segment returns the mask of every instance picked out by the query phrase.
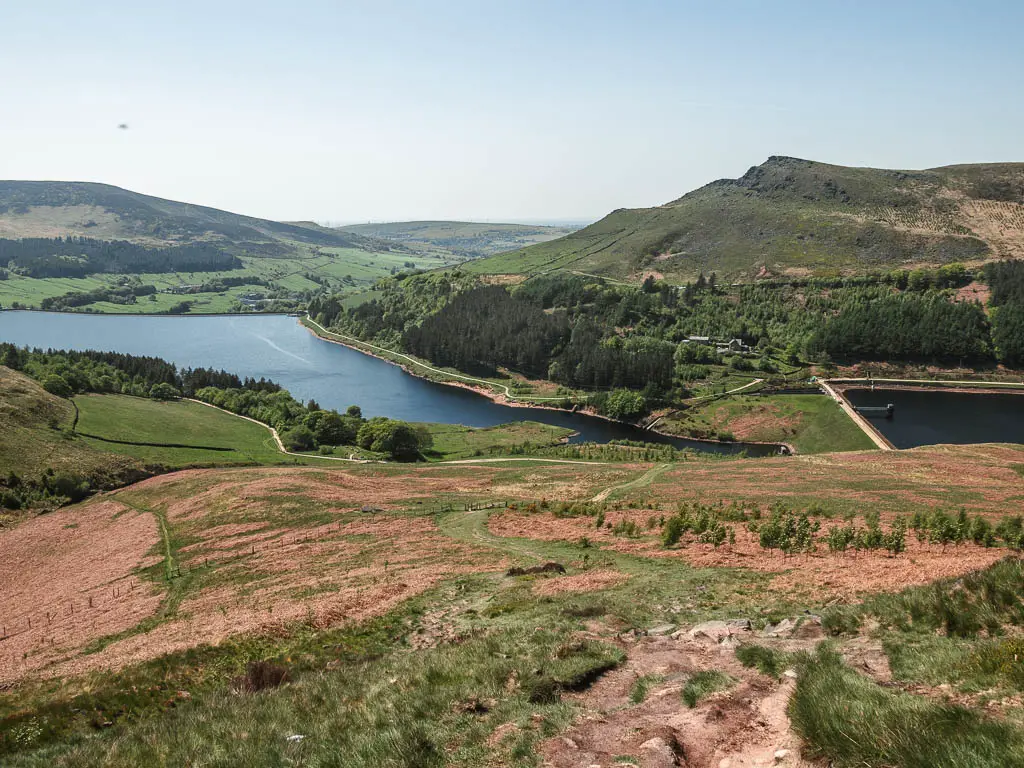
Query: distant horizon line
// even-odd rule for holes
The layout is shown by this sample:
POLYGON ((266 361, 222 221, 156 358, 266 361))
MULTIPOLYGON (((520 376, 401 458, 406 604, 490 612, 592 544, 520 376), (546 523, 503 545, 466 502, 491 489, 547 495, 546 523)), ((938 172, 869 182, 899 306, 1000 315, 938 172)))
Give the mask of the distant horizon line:
POLYGON ((496 218, 492 217, 484 218, 390 218, 374 219, 312 220, 320 226, 334 228, 346 226, 367 225, 377 225, 411 223, 428 222, 445 222, 475 224, 514 224, 538 226, 564 226, 589 225, 604 217, 557 217, 535 218, 496 218))

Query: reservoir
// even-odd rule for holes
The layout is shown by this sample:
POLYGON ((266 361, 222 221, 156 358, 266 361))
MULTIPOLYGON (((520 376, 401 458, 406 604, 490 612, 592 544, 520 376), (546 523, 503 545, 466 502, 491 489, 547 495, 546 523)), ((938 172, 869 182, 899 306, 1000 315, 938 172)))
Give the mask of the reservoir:
POLYGON ((845 395, 853 406, 884 407, 891 402, 895 407, 893 419, 887 419, 880 415, 865 415, 878 430, 897 448, 908 448, 936 444, 964 444, 994 442, 1024 443, 1024 394, 1003 394, 975 393, 947 390, 930 390, 926 391, 896 388, 892 389, 847 389, 845 395))
POLYGON ((343 410, 351 404, 359 405, 366 417, 381 416, 410 421, 450 423, 481 427, 528 420, 570 428, 578 433, 571 441, 604 443, 616 439, 640 440, 713 453, 761 455, 775 454, 775 446, 701 442, 663 436, 628 425, 589 416, 550 409, 510 407, 464 389, 431 382, 411 375, 392 364, 335 343, 324 341, 300 325, 297 318, 281 315, 223 316, 142 316, 0 311, 0 342, 46 349, 99 350, 160 357, 179 366, 223 369, 241 377, 268 378, 280 384, 303 402, 313 399, 323 407, 343 410))

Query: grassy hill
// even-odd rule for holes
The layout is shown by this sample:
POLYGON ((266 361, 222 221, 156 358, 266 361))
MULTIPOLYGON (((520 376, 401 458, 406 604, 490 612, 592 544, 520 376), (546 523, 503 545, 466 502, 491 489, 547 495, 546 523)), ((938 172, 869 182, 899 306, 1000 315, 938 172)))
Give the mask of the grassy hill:
POLYGON ((916 171, 845 167, 786 157, 772 157, 739 178, 716 181, 664 205, 645 209, 619 209, 592 225, 560 239, 473 263, 466 268, 479 273, 537 274, 557 270, 591 273, 618 279, 637 280, 653 272, 675 282, 692 279, 702 271, 737 280, 776 275, 844 274, 886 268, 1024 257, 1024 163, 963 165, 916 171))
MULTIPOLYGON (((192 401, 162 401, 116 394, 85 394, 74 397, 80 413, 76 437, 99 450, 120 454, 145 463, 173 469, 195 466, 268 465, 287 465, 304 464, 323 467, 338 467, 336 460, 312 454, 302 457, 281 454, 265 426, 192 401)), ((423 424, 434 439, 427 456, 430 460, 450 460, 497 454, 510 449, 540 449, 558 444, 572 432, 568 429, 532 422, 516 422, 487 428, 475 428, 449 424, 423 424)), ((386 457, 352 446, 339 446, 329 455, 345 458, 351 456, 379 459, 386 457)))
POLYGON ((77 430, 81 438, 98 449, 133 457, 148 464, 157 464, 174 468, 192 465, 269 464, 293 463, 294 459, 282 455, 278 450, 269 431, 264 426, 191 401, 162 401, 112 394, 85 394, 74 398, 80 414, 77 430))
POLYGON ((71 473, 89 478, 95 486, 104 486, 120 484, 140 475, 141 465, 131 459, 113 454, 94 447, 72 432, 75 416, 75 407, 71 401, 49 394, 35 380, 0 365, 0 463, 4 476, 13 471, 24 480, 38 480, 48 468, 57 473, 71 473))
MULTIPOLYGON (((455 260, 448 254, 418 254, 399 243, 305 223, 283 223, 145 195, 109 185, 79 182, 0 181, 0 239, 72 237, 127 241, 151 248, 203 243, 239 257, 244 268, 217 272, 168 272, 138 275, 143 283, 157 287, 156 298, 127 306, 104 302, 93 303, 91 310, 105 311, 164 312, 186 299, 192 303, 192 312, 224 312, 238 307, 239 297, 254 293, 282 297, 327 286, 342 291, 368 286, 381 277, 409 267, 434 268, 455 260), (250 278, 249 282, 219 290, 188 289, 223 278, 250 278), (184 296, 175 291, 193 290, 184 296)), ((125 275, 101 273, 76 278, 36 278, 21 276, 12 270, 8 280, 0 280, 0 307, 15 303, 36 308, 44 298, 74 291, 86 292, 115 286, 125 275)))
POLYGON ((227 247, 267 254, 279 254, 282 248, 289 250, 299 243, 373 250, 374 243, 358 235, 245 216, 209 207, 167 200, 104 184, 81 182, 43 181, 0 181, 0 237, 49 237, 71 235, 113 240, 117 239, 156 244, 178 243, 198 240, 223 242, 227 247))
POLYGON ((337 228, 335 231, 395 242, 423 254, 451 254, 461 258, 473 259, 510 251, 562 237, 575 231, 578 227, 562 226, 546 226, 519 224, 442 221, 411 221, 386 223, 349 225, 337 228))

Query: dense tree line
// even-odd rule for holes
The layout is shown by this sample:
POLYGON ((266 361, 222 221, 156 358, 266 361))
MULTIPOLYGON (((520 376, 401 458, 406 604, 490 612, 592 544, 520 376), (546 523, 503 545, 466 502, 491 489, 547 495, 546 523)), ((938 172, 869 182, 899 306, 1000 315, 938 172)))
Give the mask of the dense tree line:
POLYGON ((850 305, 826 321, 820 331, 813 336, 809 344, 812 351, 822 350, 833 356, 853 357, 859 359, 930 359, 953 360, 960 358, 970 362, 983 362, 991 357, 988 322, 981 305, 971 302, 951 302, 943 295, 903 293, 873 298, 850 305))
POLYGON ((1003 261, 986 264, 985 277, 991 291, 990 300, 993 344, 998 359, 1005 364, 1018 367, 1024 365, 1024 263, 1013 261, 1003 261))
POLYGON ((528 280, 516 290, 516 298, 543 308, 566 307, 575 307, 594 302, 601 293, 602 287, 606 284, 604 280, 585 279, 573 274, 556 273, 541 279, 528 280))
POLYGON ((583 317, 573 329, 570 341, 563 352, 550 364, 548 376, 551 380, 576 387, 601 390, 615 388, 646 389, 654 396, 659 396, 671 387, 674 365, 675 344, 647 336, 632 336, 624 339, 617 335, 604 336, 601 328, 590 317, 583 317))
POLYGON ((486 285, 459 269, 379 281, 372 301, 348 309, 342 297, 322 297, 310 303, 310 312, 320 324, 396 349, 403 348, 444 366, 489 372, 500 366, 532 376, 540 375, 566 386, 599 392, 627 389, 641 393, 647 405, 684 396, 692 382, 723 374, 718 366, 727 361, 732 371, 755 370, 770 375, 779 368, 770 355, 792 362, 873 359, 917 361, 1024 364, 1024 271, 1012 263, 989 266, 981 275, 955 263, 934 269, 897 270, 869 275, 767 281, 723 288, 714 275, 678 287, 650 278, 640 286, 623 285, 588 276, 561 273, 535 276, 513 286, 486 285), (991 318, 977 301, 962 300, 956 290, 976 279, 985 279, 993 289, 991 318), (724 358, 714 345, 690 337, 708 337, 721 343, 736 339, 753 352, 724 358))
POLYGON ((154 385, 168 385, 179 396, 193 397, 200 389, 211 386, 224 389, 233 388, 272 393, 281 391, 280 385, 265 379, 241 378, 229 372, 205 368, 186 368, 179 371, 175 365, 161 358, 104 351, 49 350, 22 348, 9 343, 0 343, 0 364, 42 381, 54 376, 61 379, 71 394, 91 392, 100 393, 121 393, 147 397, 154 385))
POLYGON ((101 287, 90 291, 72 291, 59 296, 43 298, 40 304, 40 308, 47 311, 63 311, 97 302, 107 302, 124 305, 136 304, 138 297, 156 294, 156 286, 149 285, 101 287))
POLYGON ((106 241, 71 236, 62 238, 26 238, 18 240, 0 239, 0 263, 14 273, 33 278, 80 277, 101 273, 126 274, 222 271, 243 268, 240 259, 210 244, 200 243, 158 248, 151 248, 125 241, 106 241))
POLYGON ((533 305, 515 299, 502 286, 484 286, 455 296, 443 309, 406 330, 402 338, 402 347, 414 354, 428 359, 439 365, 475 372, 493 373, 500 365, 535 376, 546 376, 553 352, 568 338, 569 328, 564 316, 548 314, 533 305))
POLYGON ((378 282, 374 292, 374 298, 353 308, 346 308, 343 296, 321 296, 311 299, 308 305, 308 312, 313 319, 327 327, 336 327, 353 336, 387 345, 400 345, 403 333, 410 327, 443 308, 454 297, 477 286, 477 280, 454 269, 452 272, 441 272, 410 276, 401 274, 378 282))
POLYGON ((984 269, 984 277, 990 288, 990 303, 994 306, 1004 306, 1010 304, 1024 304, 1024 263, 1017 261, 1000 261, 987 264, 984 269))

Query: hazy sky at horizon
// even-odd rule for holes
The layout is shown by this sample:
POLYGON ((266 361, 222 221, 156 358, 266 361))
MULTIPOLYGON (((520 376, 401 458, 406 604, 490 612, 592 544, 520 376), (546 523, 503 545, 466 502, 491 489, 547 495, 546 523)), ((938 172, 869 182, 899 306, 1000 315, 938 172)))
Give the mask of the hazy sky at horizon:
POLYGON ((911 168, 984 161, 1024 161, 1024 4, 1017 2, 804 1, 635 2, 309 2, 179 2, 155 4, 122 1, 0 0, 0 178, 100 181, 155 195, 271 218, 346 221, 451 218, 498 220, 598 218, 614 208, 658 205, 716 178, 736 176, 775 153, 843 164, 911 168))

